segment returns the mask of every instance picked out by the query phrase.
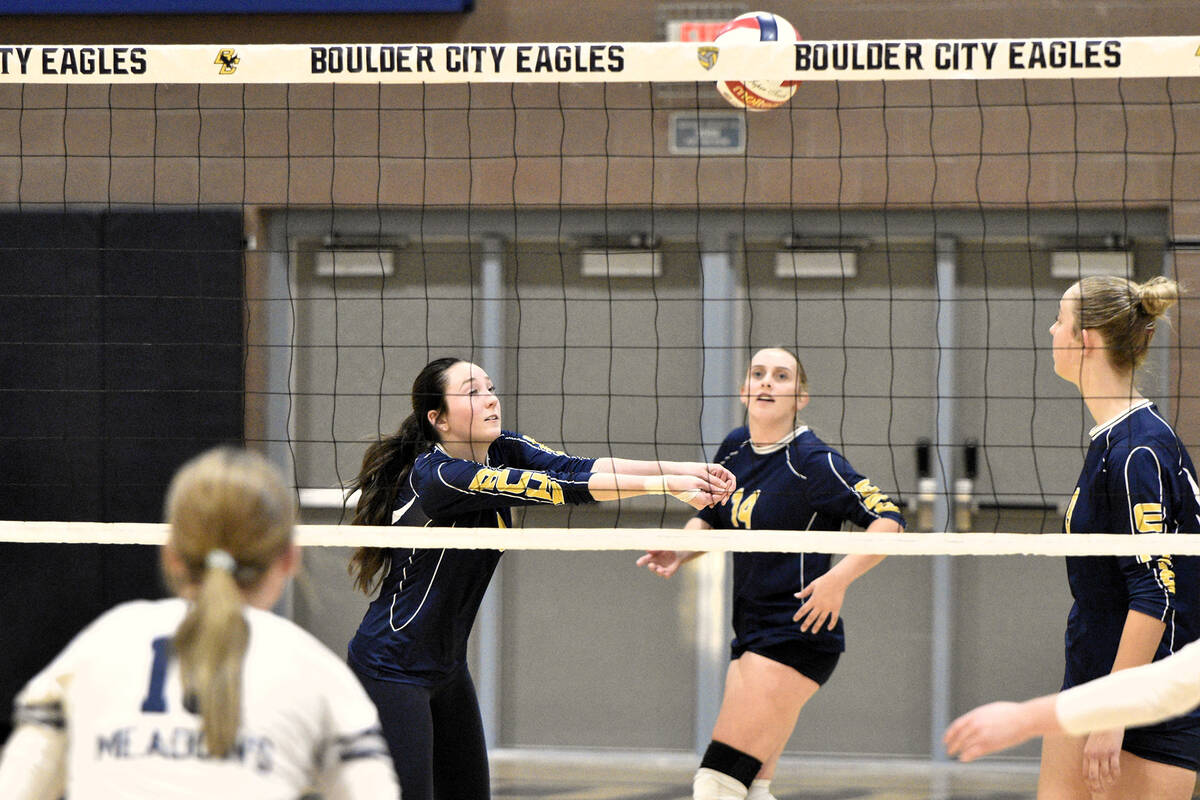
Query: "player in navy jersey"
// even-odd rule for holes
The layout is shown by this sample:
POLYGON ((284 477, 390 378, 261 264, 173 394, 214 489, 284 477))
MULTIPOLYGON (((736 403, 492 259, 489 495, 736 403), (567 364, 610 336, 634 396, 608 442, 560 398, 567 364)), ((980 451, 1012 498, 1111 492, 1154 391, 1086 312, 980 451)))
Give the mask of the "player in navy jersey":
MULTIPOLYGON (((369 447, 354 486, 361 491, 355 523, 497 528, 510 526, 513 506, 578 504, 648 494, 670 494, 699 509, 728 499, 736 483, 727 469, 709 464, 580 458, 554 451, 527 437, 501 429, 499 402, 486 372, 470 362, 446 357, 429 363, 415 379, 412 395, 413 411, 397 433, 369 447)), ((349 646, 347 658, 380 711, 384 732, 396 762, 404 800, 475 800, 489 797, 488 763, 479 708, 466 660, 467 640, 479 606, 501 554, 498 550, 359 548, 350 565, 358 587, 370 595, 378 581, 379 590, 349 646)))
MULTIPOLYGON (((849 555, 832 567, 829 554, 734 553, 733 641, 723 700, 711 741, 692 784, 695 800, 768 800, 772 775, 803 706, 830 677, 845 646, 840 610, 848 585, 884 559, 874 555, 849 555)), ((797 425, 797 415, 809 402, 804 369, 792 352, 772 347, 755 353, 740 392, 749 423, 727 435, 713 460, 735 474, 738 487, 727 505, 702 509, 686 526, 690 529, 838 530, 847 521, 873 531, 900 532, 905 522, 892 500, 804 425, 797 425)), ((668 578, 683 564, 701 553, 652 550, 636 562, 668 578)))
MULTIPOLYGON (((1134 374, 1145 357, 1158 319, 1177 299, 1179 287, 1162 276, 1141 285, 1118 277, 1086 277, 1064 293, 1051 330, 1055 372, 1078 388, 1095 424, 1081 474, 1073 491, 1064 520, 1065 533, 1200 533, 1195 469, 1182 443, 1154 405, 1137 391, 1134 374)), ((1067 621, 1065 689, 1120 670, 1162 659, 1200 637, 1200 558, 1150 554, 1134 557, 1068 557, 1068 577, 1074 603, 1067 621)), ((1183 717, 1142 728, 1114 728, 1085 736, 1047 735, 1043 742, 1039 798, 1190 798, 1200 760, 1200 714, 1194 712, 1183 717)))

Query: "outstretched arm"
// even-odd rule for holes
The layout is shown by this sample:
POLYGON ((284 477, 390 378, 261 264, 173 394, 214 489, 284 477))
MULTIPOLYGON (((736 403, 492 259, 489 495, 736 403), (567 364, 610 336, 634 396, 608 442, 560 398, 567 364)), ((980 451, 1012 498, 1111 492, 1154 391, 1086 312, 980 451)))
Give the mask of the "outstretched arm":
POLYGON ((1019 745, 1034 737, 1063 732, 1055 712, 1055 695, 1047 695, 1021 703, 997 702, 981 706, 954 721, 945 733, 944 739, 948 754, 967 762, 1000 750, 1019 745))
MULTIPOLYGON (((637 566, 644 566, 664 578, 669 578, 673 576, 680 566, 704 554, 704 551, 652 550, 640 557, 636 562, 637 566)), ((698 517, 692 517, 685 526, 684 530, 711 530, 712 526, 698 517)))
POLYGON ((699 462, 692 462, 636 460, 606 457, 597 459, 592 467, 592 471, 625 475, 649 476, 662 475, 689 475, 703 479, 721 488, 725 497, 729 497, 736 488, 736 478, 729 470, 719 464, 699 462))
POLYGON ((1034 737, 1054 733, 1065 733, 1078 736, 1097 731, 1151 724, 1185 713, 1200 705, 1200 642, 1193 642, 1173 655, 1153 663, 1119 671, 1061 692, 1021 703, 993 703, 979 707, 957 719, 948 729, 944 738, 948 753, 968 761, 1020 744, 1034 737))
POLYGON ((698 509, 709 507, 726 499, 730 491, 725 483, 711 476, 699 477, 691 475, 639 475, 593 472, 588 481, 588 488, 593 498, 598 501, 619 500, 641 495, 670 495, 698 509))

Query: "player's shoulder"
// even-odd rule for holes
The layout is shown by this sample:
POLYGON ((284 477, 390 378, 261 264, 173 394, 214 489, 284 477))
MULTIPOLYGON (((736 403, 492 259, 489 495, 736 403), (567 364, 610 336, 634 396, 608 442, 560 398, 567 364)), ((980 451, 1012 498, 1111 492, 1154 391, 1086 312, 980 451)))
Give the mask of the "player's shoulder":
POLYGON ((494 445, 504 451, 532 449, 556 456, 565 456, 569 454, 548 446, 529 435, 509 430, 502 430, 494 445))
POLYGON ((434 445, 418 455, 414 461, 410 473, 410 484, 416 491, 430 481, 436 479, 437 470, 445 464, 460 460, 448 454, 440 445, 434 445))
POLYGON ((1147 403, 1133 409, 1099 429, 1092 437, 1102 439, 1110 461, 1122 461, 1134 456, 1148 457, 1152 454, 1173 461, 1177 459, 1182 445, 1175 431, 1152 404, 1147 403))
POLYGON ((722 448, 733 450, 739 449, 744 446, 748 446, 750 441, 750 435, 748 425, 744 425, 733 429, 727 434, 722 443, 722 448))
POLYGON ((838 451, 823 440, 808 426, 804 425, 798 428, 787 449, 790 457, 803 463, 818 459, 827 459, 830 454, 840 457, 838 451))
POLYGON ((270 611, 247 607, 244 613, 250 630, 251 647, 262 654, 263 658, 278 664, 289 674, 301 676, 307 685, 320 687, 332 676, 352 677, 348 665, 312 634, 291 621, 270 611))
POLYGON ((187 611, 187 602, 175 597, 155 600, 133 600, 122 603, 105 612, 93 622, 85 632, 95 635, 111 635, 118 634, 126 636, 137 635, 145 631, 157 631, 165 628, 172 629, 181 622, 187 611))
POLYGON ((70 647, 75 663, 86 663, 111 665, 114 659, 123 659, 126 653, 143 650, 147 642, 175 631, 188 610, 185 601, 177 598, 156 600, 135 600, 122 603, 106 611, 89 624, 73 638, 70 647))

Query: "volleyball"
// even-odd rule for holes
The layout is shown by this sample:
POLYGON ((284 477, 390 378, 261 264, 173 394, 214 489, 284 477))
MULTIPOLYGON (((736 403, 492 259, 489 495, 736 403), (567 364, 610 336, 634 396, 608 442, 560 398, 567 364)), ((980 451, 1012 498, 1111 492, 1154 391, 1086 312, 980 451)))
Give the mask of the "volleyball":
MULTIPOLYGON (((793 42, 800 38, 791 24, 780 16, 769 12, 756 11, 743 14, 724 24, 716 33, 714 40, 716 45, 774 41, 793 42)), ((721 96, 735 107, 758 111, 776 108, 786 103, 795 93, 799 82, 791 80, 779 81, 758 79, 741 81, 719 81, 715 84, 721 96)))

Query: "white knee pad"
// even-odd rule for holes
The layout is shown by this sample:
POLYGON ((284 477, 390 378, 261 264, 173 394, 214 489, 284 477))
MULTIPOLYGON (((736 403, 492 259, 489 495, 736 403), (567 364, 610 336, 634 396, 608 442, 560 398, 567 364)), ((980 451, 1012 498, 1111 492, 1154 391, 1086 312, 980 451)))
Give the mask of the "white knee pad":
POLYGON ((752 782, 745 800, 777 800, 769 791, 770 783, 770 779, 757 779, 752 782))
POLYGON ((700 768, 695 775, 693 781, 693 800, 747 800, 748 789, 740 781, 726 774, 707 768, 700 768))

